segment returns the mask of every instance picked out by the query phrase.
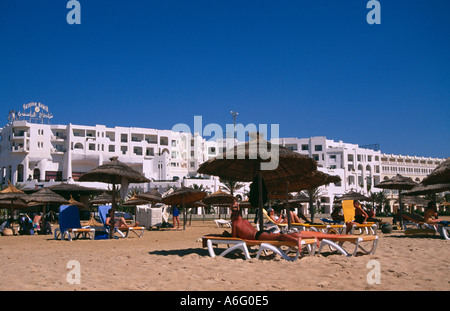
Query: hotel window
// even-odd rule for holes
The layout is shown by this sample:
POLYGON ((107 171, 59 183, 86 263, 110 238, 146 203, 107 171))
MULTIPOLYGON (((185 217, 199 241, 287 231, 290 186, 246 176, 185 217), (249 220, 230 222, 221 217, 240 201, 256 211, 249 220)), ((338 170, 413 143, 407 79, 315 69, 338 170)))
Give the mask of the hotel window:
POLYGON ((109 146, 108 149, 109 147, 109 152, 115 152, 115 145, 109 145, 109 146))
POLYGON ((176 151, 172 151, 171 155, 174 160, 176 157, 176 151))
POLYGON ((168 137, 160 137, 160 145, 168 146, 168 137))
POLYGON ((140 147, 134 147, 133 151, 135 155, 140 155, 138 156, 142 155, 142 148, 140 147))
POLYGON ((121 142, 128 142, 128 135, 126 134, 121 134, 121 142))
POLYGON ((154 156, 154 149, 152 148, 147 148, 146 151, 146 156, 154 156))
POLYGON ((301 150, 306 151, 310 150, 309 149, 309 145, 305 144, 302 144, 301 146, 301 150))
POLYGON ((314 160, 319 161, 319 155, 317 154, 313 154, 312 156, 314 160))
POLYGON ((91 150, 95 151, 95 144, 89 144, 89 150, 91 150))
POLYGON ((349 154, 348 157, 348 161, 354 161, 354 158, 352 154, 349 154))
POLYGON ((322 145, 315 145, 315 151, 322 151, 322 145))
POLYGON ((177 143, 176 140, 172 140, 171 142, 171 146, 174 147, 176 147, 177 143))
POLYGON ((336 155, 330 155, 329 159, 331 160, 329 161, 336 162, 336 155))
POLYGON ((330 169, 335 169, 338 167, 335 165, 330 165, 330 169))
POLYGON ((121 151, 124 156, 126 154, 128 149, 127 146, 121 146, 121 151))
POLYGON ((372 157, 370 154, 368 157, 368 162, 372 162, 372 157))
POLYGON ((195 168, 195 162, 190 162, 190 166, 191 168, 195 168))

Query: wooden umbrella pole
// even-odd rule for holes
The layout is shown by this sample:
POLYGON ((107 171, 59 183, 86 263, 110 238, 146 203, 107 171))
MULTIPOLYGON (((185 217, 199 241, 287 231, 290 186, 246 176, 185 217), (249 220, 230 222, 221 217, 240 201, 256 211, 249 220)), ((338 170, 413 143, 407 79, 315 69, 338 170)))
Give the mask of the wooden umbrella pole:
POLYGON ((185 199, 183 194, 182 198, 183 208, 184 215, 183 219, 184 217, 183 222, 183 230, 186 230, 186 222, 187 214, 185 204, 185 199))
POLYGON ((262 183, 262 176, 260 172, 258 172, 258 192, 259 200, 258 204, 259 224, 259 230, 263 230, 264 228, 263 209, 263 199, 262 188, 263 190, 262 183))
POLYGON ((289 181, 286 181, 286 207, 288 222, 288 230, 291 230, 292 226, 292 221, 290 212, 289 199, 289 181))
POLYGON ((114 182, 112 185, 112 204, 111 211, 112 216, 110 216, 110 239, 112 239, 114 238, 115 220, 115 208, 116 202, 115 198, 116 194, 116 186, 114 182))
POLYGON ((397 190, 399 191, 399 216, 400 228, 403 229, 403 214, 402 201, 401 190, 397 190))

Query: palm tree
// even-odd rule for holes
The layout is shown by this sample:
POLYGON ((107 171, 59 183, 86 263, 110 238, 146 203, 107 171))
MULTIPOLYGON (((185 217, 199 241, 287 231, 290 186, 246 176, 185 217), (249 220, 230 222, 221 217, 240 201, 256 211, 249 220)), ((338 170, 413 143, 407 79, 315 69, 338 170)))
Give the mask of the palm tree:
POLYGON ((239 182, 230 180, 226 180, 220 179, 220 182, 224 185, 224 189, 234 196, 234 192, 244 187, 244 184, 243 184, 239 182))
POLYGON ((311 223, 314 223, 314 216, 315 212, 314 207, 314 202, 315 202, 320 198, 322 191, 319 187, 316 187, 316 188, 305 190, 304 189, 304 193, 309 197, 309 202, 311 223))
POLYGON ((381 191, 377 193, 376 192, 376 197, 375 202, 376 202, 379 209, 379 211, 381 211, 384 205, 389 202, 388 196, 385 191, 381 191))

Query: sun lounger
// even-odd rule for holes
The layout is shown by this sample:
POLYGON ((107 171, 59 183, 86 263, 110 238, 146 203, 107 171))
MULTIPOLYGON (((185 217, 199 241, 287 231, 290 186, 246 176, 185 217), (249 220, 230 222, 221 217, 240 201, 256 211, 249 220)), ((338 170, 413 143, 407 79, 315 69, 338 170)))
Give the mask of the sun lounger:
MULTIPOLYGON (((344 219, 345 223, 350 223, 355 221, 355 208, 353 204, 354 200, 343 200, 342 203, 342 208, 344 215, 344 219)), ((371 234, 376 235, 378 227, 376 223, 372 222, 369 222, 365 224, 361 224, 353 223, 350 232, 352 234, 354 234, 356 230, 360 230, 361 233, 371 234)))
POLYGON ((79 214, 79 210, 77 206, 69 205, 64 205, 59 207, 59 228, 55 229, 54 234, 54 238, 64 240, 66 236, 70 242, 74 237, 78 239, 81 235, 85 238, 89 237, 92 241, 95 236, 95 229, 90 227, 82 227, 81 224, 79 214))
POLYGON ((424 221, 425 219, 420 215, 415 214, 413 215, 405 213, 404 212, 403 217, 406 221, 404 224, 405 235, 424 234, 431 234, 433 230, 435 234, 437 233, 446 240, 450 240, 450 223, 446 222, 438 223, 428 223, 424 221), (407 226, 411 224, 415 225, 417 228, 412 229, 407 226))
POLYGON ((324 239, 318 238, 320 242, 320 246, 318 251, 319 255, 327 245, 331 251, 336 251, 347 257, 354 256, 356 255, 358 250, 360 250, 364 253, 373 255, 375 252, 378 245, 378 236, 374 235, 357 236, 355 235, 340 235, 336 234, 335 237, 328 237, 324 239), (351 251, 346 250, 342 245, 346 242, 350 243, 354 245, 354 249, 351 251), (371 248, 368 250, 361 244, 365 242, 371 244, 371 248))
MULTIPOLYGON (((214 249, 214 245, 225 244, 229 247, 220 253, 219 256, 224 256, 234 251, 238 250, 243 252, 246 259, 251 259, 248 248, 252 246, 258 246, 259 249, 255 258, 259 259, 262 253, 267 251, 271 251, 279 255, 284 259, 290 261, 294 261, 299 258, 301 251, 297 248, 297 243, 289 241, 275 241, 253 240, 246 240, 238 238, 228 237, 213 235, 203 236, 202 239, 203 247, 207 247, 211 257, 216 257, 214 249), (294 249, 296 253, 294 257, 288 256, 288 252, 293 249, 294 249), (288 247, 287 251, 283 251, 282 247, 288 247)), ((302 239, 301 243, 308 251, 309 255, 314 255, 316 247, 317 241, 314 237, 309 239, 302 239)))
MULTIPOLYGON (((138 237, 142 237, 144 233, 145 229, 146 228, 142 226, 138 226, 136 227, 130 227, 126 228, 122 227, 119 228, 115 227, 114 229, 115 233, 119 234, 122 238, 126 238, 128 237, 130 232, 132 232, 138 236, 138 237)), ((109 233, 110 228, 106 224, 106 219, 108 214, 108 210, 112 207, 105 205, 98 207, 98 211, 99 217, 101 221, 109 233)))
MULTIPOLYGON (((330 224, 320 224, 300 223, 291 223, 292 228, 298 231, 314 231, 326 233, 330 233, 333 230, 335 230, 339 233, 343 233, 346 227, 345 224, 340 224, 336 225, 330 224)), ((289 224, 283 223, 277 223, 272 220, 267 213, 268 212, 263 208, 263 214, 267 220, 265 227, 268 229, 272 228, 277 225, 280 231, 284 231, 280 229, 286 229, 289 224)))
POLYGON ((218 228, 223 227, 223 226, 231 228, 231 222, 223 219, 216 219, 214 220, 218 228))

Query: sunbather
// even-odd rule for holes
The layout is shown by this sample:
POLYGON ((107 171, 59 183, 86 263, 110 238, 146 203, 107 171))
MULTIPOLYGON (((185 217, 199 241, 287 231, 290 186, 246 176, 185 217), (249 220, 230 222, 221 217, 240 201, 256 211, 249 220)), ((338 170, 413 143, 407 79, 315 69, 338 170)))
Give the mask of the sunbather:
POLYGON ((445 220, 442 219, 439 219, 437 213, 436 205, 435 202, 429 202, 427 207, 425 208, 424 217, 424 221, 429 224, 436 224, 445 220))
MULTIPOLYGON (((114 217, 114 227, 119 228, 124 228, 135 227, 139 225, 139 223, 137 222, 131 226, 127 224, 125 218, 123 217, 114 217)), ((112 209, 109 209, 108 212, 108 216, 105 221, 105 224, 109 226, 109 227, 113 227, 111 225, 111 217, 113 217, 112 213, 112 209)))
MULTIPOLYGON (((273 208, 269 208, 267 211, 269 216, 275 223, 280 224, 284 224, 288 223, 288 218, 284 216, 281 216, 275 215, 274 209, 273 208)), ((291 219, 291 223, 300 223, 302 222, 299 218, 297 214, 291 211, 290 210, 291 219)))
MULTIPOLYGON (((272 233, 266 230, 257 231, 250 222, 242 218, 241 213, 239 209, 233 208, 231 213, 232 229, 232 236, 235 237, 248 240, 256 240, 279 241, 292 241, 296 242, 299 248, 301 248, 301 234, 296 233, 290 234, 272 233)), ((305 236, 306 239, 308 236, 305 236)))

